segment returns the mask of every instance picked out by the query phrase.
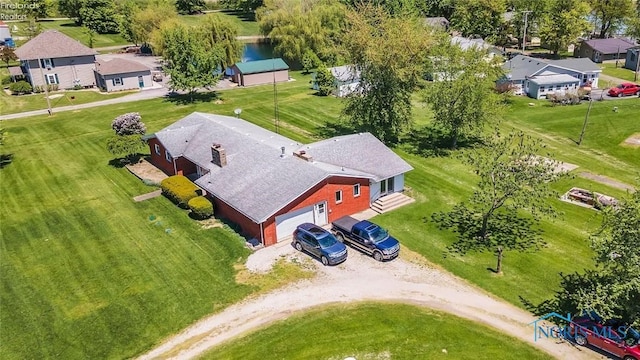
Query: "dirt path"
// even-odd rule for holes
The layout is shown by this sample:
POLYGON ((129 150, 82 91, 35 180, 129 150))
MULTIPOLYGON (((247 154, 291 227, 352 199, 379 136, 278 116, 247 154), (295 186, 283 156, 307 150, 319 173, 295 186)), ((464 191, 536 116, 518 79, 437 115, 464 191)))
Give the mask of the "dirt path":
MULTIPOLYGON (((444 271, 429 267, 416 265, 400 258, 391 262, 381 263, 350 249, 348 261, 335 267, 327 267, 317 264, 318 274, 314 279, 299 282, 256 298, 251 298, 234 305, 217 314, 205 318, 166 341, 138 359, 153 359, 162 358, 189 359, 197 357, 209 349, 226 341, 313 307, 327 304, 374 300, 404 302, 446 312, 488 325, 500 331, 527 342, 559 359, 599 359, 594 351, 576 347, 568 343, 549 339, 533 340, 533 327, 528 324, 536 319, 531 314, 495 298, 444 271)), ((262 249, 251 256, 246 266, 260 270, 266 269, 265 263, 282 255, 289 257, 302 257, 289 245, 262 249)))

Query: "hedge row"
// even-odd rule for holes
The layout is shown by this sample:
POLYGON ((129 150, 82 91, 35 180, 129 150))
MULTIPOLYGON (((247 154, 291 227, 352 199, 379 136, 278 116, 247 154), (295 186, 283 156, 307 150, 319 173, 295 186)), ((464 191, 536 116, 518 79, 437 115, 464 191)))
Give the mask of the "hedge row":
POLYGON ((212 216, 214 211, 212 203, 206 198, 202 196, 191 198, 193 199, 189 200, 188 205, 194 217, 198 219, 204 219, 208 218, 212 216))
POLYGON ((175 175, 164 179, 161 183, 161 187, 163 194, 181 207, 187 208, 189 201, 199 195, 196 192, 199 188, 186 177, 181 175, 175 175))

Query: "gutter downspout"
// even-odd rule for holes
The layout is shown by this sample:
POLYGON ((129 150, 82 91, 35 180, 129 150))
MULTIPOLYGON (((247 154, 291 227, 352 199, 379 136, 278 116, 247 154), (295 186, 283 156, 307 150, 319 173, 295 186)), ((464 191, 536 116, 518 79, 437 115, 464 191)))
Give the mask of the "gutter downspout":
POLYGON ((260 223, 260 239, 263 246, 265 246, 264 241, 263 224, 264 223, 260 223))
POLYGON ((174 170, 174 175, 177 175, 177 169, 176 165, 175 158, 172 157, 172 159, 174 170))

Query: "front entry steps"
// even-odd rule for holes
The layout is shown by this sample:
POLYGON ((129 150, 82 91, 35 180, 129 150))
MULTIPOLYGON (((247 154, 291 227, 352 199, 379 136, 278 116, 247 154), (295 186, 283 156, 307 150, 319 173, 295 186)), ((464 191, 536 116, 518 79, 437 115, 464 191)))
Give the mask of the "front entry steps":
POLYGON ((388 195, 387 195, 380 198, 371 204, 371 209, 375 211, 380 214, 387 212, 411 203, 415 202, 416 200, 402 193, 393 193, 388 195))

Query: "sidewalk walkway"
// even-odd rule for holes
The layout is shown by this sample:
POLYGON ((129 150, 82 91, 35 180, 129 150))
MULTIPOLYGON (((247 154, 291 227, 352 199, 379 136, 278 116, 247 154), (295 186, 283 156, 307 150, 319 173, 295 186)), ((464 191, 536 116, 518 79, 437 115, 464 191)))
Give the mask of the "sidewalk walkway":
MULTIPOLYGON (((134 94, 128 95, 122 97, 99 101, 76 105, 72 105, 52 108, 52 112, 54 113, 77 110, 101 106, 108 105, 158 98, 167 96, 169 90, 165 88, 158 88, 160 89, 143 90, 134 94)), ((28 117, 39 115, 45 115, 48 113, 47 109, 37 110, 5 115, 0 116, 0 120, 7 120, 28 117)))

